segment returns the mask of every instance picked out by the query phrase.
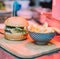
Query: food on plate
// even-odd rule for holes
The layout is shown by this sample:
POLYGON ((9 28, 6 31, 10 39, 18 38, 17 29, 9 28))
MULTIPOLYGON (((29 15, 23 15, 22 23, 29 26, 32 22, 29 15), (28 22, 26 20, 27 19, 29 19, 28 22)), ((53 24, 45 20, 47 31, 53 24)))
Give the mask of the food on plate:
POLYGON ((5 33, 4 34, 6 39, 13 40, 21 40, 26 39, 26 35, 28 34, 27 29, 28 23, 24 18, 20 17, 12 17, 8 18, 5 22, 5 33))

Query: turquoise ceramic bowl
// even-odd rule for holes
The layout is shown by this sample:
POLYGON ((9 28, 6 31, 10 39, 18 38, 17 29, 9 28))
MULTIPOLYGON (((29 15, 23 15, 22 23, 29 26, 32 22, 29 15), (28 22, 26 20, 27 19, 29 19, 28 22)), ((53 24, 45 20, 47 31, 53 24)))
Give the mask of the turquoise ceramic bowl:
POLYGON ((29 34, 33 40, 34 40, 36 44, 47 44, 55 35, 55 33, 40 33, 30 32, 29 30, 29 34))

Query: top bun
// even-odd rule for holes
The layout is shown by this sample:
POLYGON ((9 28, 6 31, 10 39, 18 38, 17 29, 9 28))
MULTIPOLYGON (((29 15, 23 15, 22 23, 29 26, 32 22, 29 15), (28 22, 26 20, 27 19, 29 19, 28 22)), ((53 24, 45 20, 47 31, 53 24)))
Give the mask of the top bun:
POLYGON ((23 27, 28 26, 28 23, 26 19, 21 17, 12 17, 8 18, 5 22, 5 25, 10 26, 14 26, 17 27, 15 26, 19 27, 23 27))

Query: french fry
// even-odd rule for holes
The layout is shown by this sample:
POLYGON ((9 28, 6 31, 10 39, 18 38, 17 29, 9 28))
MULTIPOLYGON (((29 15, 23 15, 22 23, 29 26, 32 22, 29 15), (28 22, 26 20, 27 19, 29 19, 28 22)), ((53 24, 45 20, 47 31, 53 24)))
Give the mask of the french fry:
POLYGON ((53 27, 54 31, 60 34, 60 29, 53 27))
POLYGON ((46 21, 43 25, 44 28, 47 28, 48 27, 48 23, 46 21))
POLYGON ((54 27, 48 27, 48 24, 46 23, 42 26, 31 25, 27 28, 29 28, 29 31, 39 33, 54 33, 55 32, 60 33, 60 30, 54 27))

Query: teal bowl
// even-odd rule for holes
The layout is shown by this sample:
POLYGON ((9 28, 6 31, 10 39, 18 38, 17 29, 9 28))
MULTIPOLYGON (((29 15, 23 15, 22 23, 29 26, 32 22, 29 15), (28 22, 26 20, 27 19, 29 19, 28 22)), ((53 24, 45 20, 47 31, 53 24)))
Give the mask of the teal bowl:
POLYGON ((39 44, 43 45, 49 43, 51 39, 55 36, 55 32, 53 33, 40 33, 30 32, 29 30, 29 33, 30 37, 34 40, 36 44, 39 44))

